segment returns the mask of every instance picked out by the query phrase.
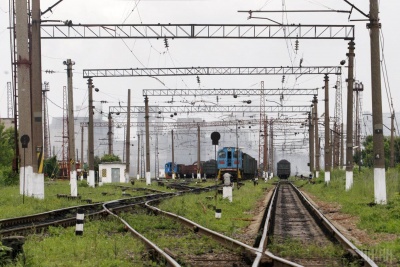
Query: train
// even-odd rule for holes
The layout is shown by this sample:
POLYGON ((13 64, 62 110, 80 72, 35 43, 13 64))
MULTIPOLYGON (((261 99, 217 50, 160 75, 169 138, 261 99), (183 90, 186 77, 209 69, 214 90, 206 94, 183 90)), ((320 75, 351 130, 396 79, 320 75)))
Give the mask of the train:
POLYGON ((257 160, 248 154, 245 153, 241 150, 234 147, 224 147, 218 150, 217 162, 218 174, 218 179, 222 179, 222 176, 226 173, 230 173, 232 181, 237 181, 240 179, 252 179, 257 176, 258 172, 258 167, 257 160))
MULTIPOLYGON (((164 169, 165 173, 165 177, 168 179, 172 178, 172 173, 174 173, 176 178, 197 178, 197 161, 192 164, 187 165, 183 164, 179 164, 175 163, 173 169, 172 166, 172 162, 167 162, 165 165, 164 169)), ((199 172, 201 177, 211 178, 215 178, 217 174, 217 164, 215 160, 209 160, 207 161, 201 161, 200 164, 200 168, 199 172)))
POLYGON ((277 163, 277 176, 281 179, 287 179, 290 177, 291 171, 291 166, 290 162, 284 159, 283 159, 278 162, 277 163))

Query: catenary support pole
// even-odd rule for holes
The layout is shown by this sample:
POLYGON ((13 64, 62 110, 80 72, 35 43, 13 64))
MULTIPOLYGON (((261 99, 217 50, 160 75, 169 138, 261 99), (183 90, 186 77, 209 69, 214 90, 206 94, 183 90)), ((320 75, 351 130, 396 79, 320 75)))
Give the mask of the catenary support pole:
POLYGON ((326 74, 324 79, 325 85, 325 135, 325 155, 324 159, 325 163, 325 182, 328 183, 330 182, 330 176, 332 157, 332 152, 330 142, 330 132, 329 101, 329 76, 327 75, 326 74))
POLYGON ((378 0, 370 0, 370 21, 369 25, 370 30, 371 52, 371 75, 372 95, 373 133, 374 169, 374 186, 375 202, 378 204, 386 204, 387 200, 386 193, 386 188, 384 142, 383 129, 382 106, 381 79, 380 49, 379 36, 380 32, 379 13, 379 7, 378 0))
MULTIPOLYGON (((31 49, 31 121, 32 131, 31 142, 33 154, 32 163, 33 171, 31 187, 31 196, 41 199, 44 199, 44 179, 43 166, 44 162, 43 157, 43 143, 42 96, 42 83, 41 60, 41 21, 40 0, 32 0, 32 21, 30 49, 31 49)), ((22 1, 26 4, 26 1, 22 1)))
MULTIPOLYGON (((15 29, 15 33, 17 41, 16 47, 17 49, 17 61, 16 63, 18 84, 16 84, 18 93, 18 111, 19 125, 18 130, 20 136, 27 135, 30 139, 32 135, 31 118, 31 112, 30 69, 29 47, 28 32, 29 32, 28 25, 28 13, 26 1, 15 1, 15 8, 16 18, 15 29)), ((24 151, 24 155, 21 159, 19 172, 20 176, 20 194, 24 196, 30 194, 32 190, 28 190, 33 174, 33 169, 32 165, 33 155, 32 145, 29 145, 23 150, 21 142, 19 142, 19 151, 24 151)))
POLYGON ((126 154, 125 157, 126 161, 125 176, 125 182, 129 182, 130 164, 130 117, 131 97, 131 89, 128 89, 128 94, 127 105, 128 103, 127 112, 127 124, 126 128, 125 145, 125 150, 126 154))
POLYGON ((201 164, 200 157, 200 148, 201 150, 200 143, 200 125, 197 125, 197 145, 198 143, 197 148, 197 179, 201 179, 201 167, 200 162, 201 164))
POLYGON ((137 180, 141 179, 140 178, 140 135, 138 131, 137 135, 138 139, 137 137, 138 142, 137 145, 138 143, 137 148, 138 146, 137 155, 137 180))
POLYGON ((85 163, 84 158, 84 128, 85 127, 81 126, 81 175, 80 179, 83 180, 83 176, 85 163))
POLYGON ((93 88, 94 86, 90 77, 88 80, 88 90, 89 102, 88 111, 89 115, 88 136, 88 166, 89 170, 88 177, 88 183, 90 187, 95 187, 95 182, 94 161, 94 134, 93 105, 93 88))
POLYGON ((149 97, 145 96, 145 122, 146 142, 146 166, 146 185, 150 185, 151 183, 150 160, 150 140, 149 135, 150 137, 149 126, 149 113, 148 98, 149 97))
POLYGON ((310 172, 311 174, 314 173, 314 134, 314 128, 312 115, 312 111, 308 113, 309 132, 309 162, 310 172))
POLYGON ((172 139, 171 143, 172 149, 171 148, 172 157, 172 161, 171 165, 172 171, 172 179, 175 179, 175 169, 174 154, 174 132, 175 131, 171 130, 171 141, 172 139))
POLYGON ((318 114, 318 102, 317 95, 315 95, 312 102, 314 106, 313 111, 314 109, 314 128, 315 134, 314 132, 315 146, 315 177, 317 178, 319 177, 320 165, 320 155, 319 136, 319 130, 318 119, 319 121, 318 114))
POLYGON ((349 53, 347 54, 348 58, 348 78, 347 82, 348 86, 347 97, 347 121, 346 144, 346 180, 345 189, 348 190, 352 187, 353 181, 353 104, 354 100, 353 96, 354 78, 354 60, 355 54, 354 52, 355 48, 355 44, 352 40, 349 43, 349 53))
POLYGON ((394 124, 394 120, 395 116, 394 111, 392 111, 391 116, 391 130, 390 153, 390 167, 393 168, 395 167, 395 163, 394 156, 395 156, 394 151, 394 131, 395 133, 394 124))
POLYGON ((74 116, 73 89, 73 83, 72 78, 73 76, 72 67, 75 63, 71 59, 67 59, 64 63, 67 67, 67 77, 68 99, 68 142, 69 156, 68 163, 70 167, 70 194, 75 197, 78 195, 77 176, 76 172, 75 155, 75 133, 74 116))
POLYGON ((107 131, 108 139, 108 154, 111 155, 113 154, 113 134, 112 117, 110 111, 108 114, 108 133, 107 131))

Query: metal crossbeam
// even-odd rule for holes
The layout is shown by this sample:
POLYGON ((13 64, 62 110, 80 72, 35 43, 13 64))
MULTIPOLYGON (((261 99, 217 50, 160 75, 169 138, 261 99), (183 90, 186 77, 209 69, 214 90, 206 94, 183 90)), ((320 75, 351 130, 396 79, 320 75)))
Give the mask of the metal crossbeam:
MULTIPOLYGON (((194 128, 198 126, 203 127, 229 126, 235 126, 257 125, 259 124, 259 119, 254 119, 250 120, 238 120, 216 121, 207 121, 195 122, 197 121, 189 122, 150 122, 151 126, 158 128, 194 128)), ((293 125, 297 125, 305 121, 306 117, 302 118, 282 119, 274 119, 274 126, 282 124, 289 126, 293 125)), ((113 121, 111 124, 112 127, 123 127, 128 124, 125 122, 119 122, 113 121)), ((109 122, 94 122, 94 127, 109 127, 109 122)), ((145 122, 131 122, 129 126, 145 127, 145 122)), ((79 127, 88 127, 88 122, 81 122, 79 127)))
MULTIPOLYGON (((248 112, 254 112, 260 113, 260 106, 245 105, 239 106, 225 106, 219 105, 217 106, 149 106, 149 113, 188 113, 211 112, 241 112, 239 113, 248 112)), ((272 113, 299 113, 310 112, 311 105, 300 105, 298 106, 265 106, 265 112, 272 113)), ((127 106, 109 106, 109 112, 114 113, 127 113, 127 106)), ((137 106, 135 107, 131 107, 130 112, 133 113, 145 113, 145 106, 137 106)))
POLYGON ((73 24, 70 22, 65 25, 49 24, 41 24, 41 39, 81 39, 85 38, 90 39, 96 38, 111 39, 121 39, 132 38, 136 39, 183 38, 199 38, 240 39, 331 39, 354 40, 355 36, 354 25, 279 25, 257 24, 73 24))
MULTIPOLYGON (((143 89, 143 96, 200 96, 223 95, 260 95, 260 89, 173 89, 169 90, 165 89, 143 89)), ((264 95, 318 95, 318 87, 313 89, 265 89, 262 91, 264 95)))
POLYGON ((341 75, 341 66, 319 66, 315 67, 193 67, 171 68, 147 68, 113 69, 83 69, 83 78, 106 77, 121 77, 160 76, 177 76, 200 75, 303 75, 328 74, 341 75))

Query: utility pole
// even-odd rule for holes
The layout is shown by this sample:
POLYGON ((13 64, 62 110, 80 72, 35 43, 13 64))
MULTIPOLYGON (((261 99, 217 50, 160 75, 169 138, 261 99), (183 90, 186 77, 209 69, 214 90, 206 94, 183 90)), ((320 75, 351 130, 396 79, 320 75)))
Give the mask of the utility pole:
MULTIPOLYGON (((15 27, 15 31, 17 42, 17 50, 16 61, 17 70, 18 102, 19 134, 20 136, 27 135, 32 139, 31 114, 31 98, 30 83, 31 85, 30 76, 30 63, 29 48, 28 31, 29 33, 28 24, 28 14, 29 12, 26 1, 16 1, 15 4, 16 20, 15 27)), ((30 177, 33 175, 33 168, 32 164, 33 158, 32 141, 23 151, 25 156, 20 158, 20 194, 30 196, 32 195, 32 191, 30 187, 31 181, 30 177), (21 186, 25 183, 25 187, 21 186)), ((19 143, 19 151, 22 151, 21 141, 19 143)))
POLYGON ((107 131, 108 139, 108 154, 111 155, 113 154, 113 134, 112 117, 110 111, 108 114, 108 133, 107 131))
POLYGON ((273 131, 273 126, 274 122, 272 118, 271 120, 270 127, 270 163, 271 177, 273 177, 274 169, 274 144, 273 131))
POLYGON ((201 179, 201 173, 200 156, 200 148, 201 150, 200 145, 200 125, 197 125, 197 144, 198 142, 197 149, 197 179, 201 179))
POLYGON ((145 122, 146 142, 146 175, 145 173, 146 179, 146 185, 150 185, 151 183, 150 161, 150 141, 149 122, 149 111, 148 98, 149 97, 145 96, 145 122))
POLYGON ((94 162, 94 132, 93 111, 93 88, 94 86, 90 77, 88 80, 88 89, 89 93, 88 94, 89 100, 88 111, 89 115, 88 134, 88 165, 89 171, 88 180, 89 186, 94 187, 95 187, 95 183, 94 162))
POLYGON ((43 125, 44 145, 44 159, 48 159, 49 158, 51 153, 49 152, 51 151, 50 142, 49 130, 48 119, 47 100, 47 93, 49 90, 49 84, 48 82, 44 82, 44 88, 42 91, 43 96, 42 100, 43 106, 43 125))
POLYGON ((310 159, 309 165, 310 169, 310 173, 314 173, 314 128, 311 111, 308 114, 309 132, 309 161, 310 159))
POLYGON ((126 162, 125 179, 127 183, 130 179, 129 180, 130 166, 130 117, 131 97, 131 91, 132 90, 128 89, 128 98, 127 102, 128 107, 127 112, 127 123, 126 130, 125 143, 125 147, 126 157, 125 155, 126 162))
POLYGON ((390 151, 390 167, 393 168, 395 167, 394 150, 394 131, 395 133, 394 124, 394 119, 395 115, 393 110, 392 112, 391 117, 391 134, 390 151))
POLYGON ((358 164, 360 169, 361 159, 361 125, 360 123, 362 110, 361 107, 361 97, 360 92, 362 92, 364 88, 362 82, 355 82, 353 91, 354 90, 356 93, 356 112, 355 119, 356 117, 355 130, 355 135, 354 137, 356 149, 359 160, 358 164))
POLYGON ((349 53, 347 53, 348 58, 349 62, 348 63, 348 78, 347 82, 348 86, 347 95, 347 116, 346 147, 346 183, 345 187, 347 191, 352 187, 353 181, 353 105, 354 99, 353 95, 354 77, 354 60, 355 54, 354 52, 355 48, 355 44, 352 40, 349 43, 349 53))
POLYGON ((72 71, 72 66, 76 63, 70 60, 72 59, 68 59, 62 63, 67 66, 67 76, 68 98, 68 143, 69 153, 68 164, 70 167, 70 174, 71 196, 76 197, 78 193, 77 182, 76 170, 75 159, 75 140, 74 117, 73 107, 74 108, 73 100, 72 71))
POLYGON ((141 179, 140 178, 140 136, 139 132, 137 132, 138 142, 137 160, 137 180, 141 179))
POLYGON ((374 167, 374 184, 375 202, 378 204, 386 204, 387 200, 386 194, 385 167, 384 142, 383 131, 382 105, 381 82, 380 47, 379 38, 380 28, 381 26, 379 22, 379 7, 378 0, 370 0, 370 22, 367 26, 370 28, 371 50, 371 76, 372 94, 373 134, 374 167))
POLYGON ((318 114, 318 102, 317 95, 314 95, 313 102, 312 102, 314 106, 314 128, 315 134, 314 132, 315 146, 315 177, 317 178, 319 177, 320 165, 320 155, 319 136, 319 130, 318 119, 319 121, 318 114))
POLYGON ((172 149, 171 148, 172 154, 172 161, 171 165, 172 169, 172 179, 175 179, 175 169, 174 154, 174 132, 175 131, 171 130, 171 139, 172 139, 171 143, 172 149))
MULTIPOLYGON (((31 116, 32 135, 31 137, 32 151, 36 151, 32 156, 33 169, 32 182, 32 196, 43 199, 44 195, 43 152, 43 135, 42 104, 42 87, 41 64, 41 21, 40 0, 32 0, 32 17, 31 40, 30 44, 31 46, 31 56, 30 60, 31 64, 31 116)), ((22 1, 26 4, 26 1, 22 1)))
POLYGON ((326 73, 324 80, 325 84, 325 159, 324 157, 325 165, 325 182, 328 183, 330 182, 330 176, 332 157, 332 152, 330 144, 330 127, 329 106, 329 77, 326 73))
POLYGON ((263 167, 263 178, 265 179, 269 179, 268 174, 268 160, 269 162, 268 153, 268 119, 266 115, 263 123, 264 129, 264 137, 263 135, 264 142, 263 167))
POLYGON ((344 166, 344 128, 343 123, 341 123, 340 128, 340 156, 339 167, 342 169, 344 166))
POLYGON ((83 178, 84 162, 84 156, 83 158, 84 152, 83 152, 84 150, 84 128, 85 127, 81 126, 81 179, 83 178))

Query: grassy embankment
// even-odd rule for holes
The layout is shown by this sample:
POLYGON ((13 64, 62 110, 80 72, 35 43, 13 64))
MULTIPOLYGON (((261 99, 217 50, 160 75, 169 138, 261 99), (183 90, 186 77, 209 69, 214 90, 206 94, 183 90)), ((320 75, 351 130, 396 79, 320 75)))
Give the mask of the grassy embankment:
POLYGON ((310 184, 305 181, 296 181, 297 185, 310 194, 325 202, 339 203, 341 212, 358 218, 357 228, 366 230, 372 242, 362 244, 361 248, 375 259, 379 259, 391 264, 400 261, 400 182, 399 171, 396 169, 389 169, 386 173, 387 205, 375 205, 374 200, 374 183, 373 170, 363 168, 360 173, 357 169, 354 172, 354 180, 352 188, 346 192, 345 187, 345 171, 335 170, 331 172, 331 180, 329 184, 325 184, 323 172, 320 178, 316 179, 315 184, 310 184))

